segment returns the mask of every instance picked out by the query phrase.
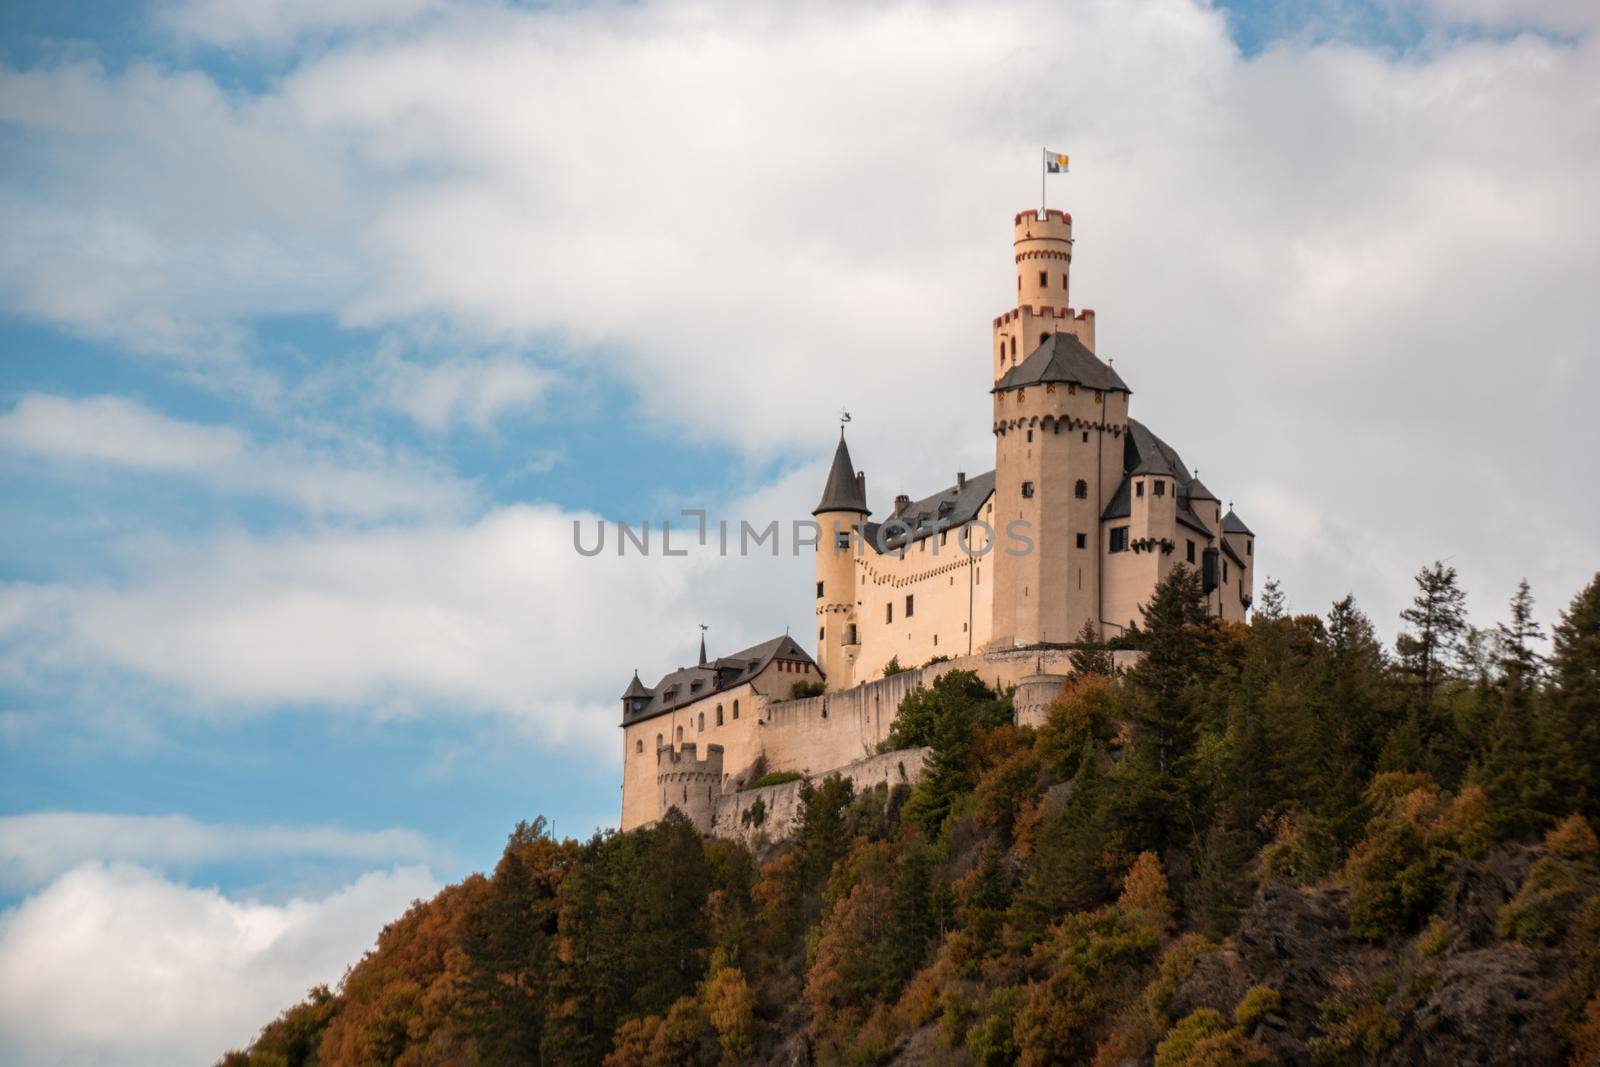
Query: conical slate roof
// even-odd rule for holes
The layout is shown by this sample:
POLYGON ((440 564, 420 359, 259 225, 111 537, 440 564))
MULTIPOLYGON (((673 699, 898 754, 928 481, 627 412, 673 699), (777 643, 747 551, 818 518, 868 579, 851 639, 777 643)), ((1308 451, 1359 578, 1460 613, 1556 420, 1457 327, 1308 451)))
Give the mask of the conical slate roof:
POLYGON ((633 677, 621 699, 626 700, 640 697, 649 698, 651 694, 651 690, 643 686, 636 670, 633 677))
POLYGON ((842 430, 840 439, 820 502, 814 510, 813 515, 829 512, 852 511, 865 515, 869 514, 861 483, 854 469, 842 430))

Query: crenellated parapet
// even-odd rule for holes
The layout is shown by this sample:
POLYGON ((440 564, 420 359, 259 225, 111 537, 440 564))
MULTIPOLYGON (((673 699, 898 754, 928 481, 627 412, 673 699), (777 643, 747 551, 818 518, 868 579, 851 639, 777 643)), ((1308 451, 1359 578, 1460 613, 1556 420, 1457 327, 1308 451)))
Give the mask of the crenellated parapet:
POLYGON ((724 776, 723 745, 707 744, 702 757, 696 743, 690 742, 675 750, 667 745, 657 750, 657 787, 661 793, 661 811, 677 806, 703 833, 709 833, 713 822, 716 797, 720 793, 724 776))

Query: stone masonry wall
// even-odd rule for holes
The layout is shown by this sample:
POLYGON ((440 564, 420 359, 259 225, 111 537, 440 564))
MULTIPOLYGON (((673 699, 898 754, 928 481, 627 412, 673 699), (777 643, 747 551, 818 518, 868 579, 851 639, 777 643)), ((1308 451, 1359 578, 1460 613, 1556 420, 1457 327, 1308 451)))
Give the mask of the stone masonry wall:
MULTIPOLYGON (((800 814, 800 791, 802 782, 798 780, 720 796, 716 803, 711 835, 718 838, 743 840, 752 844, 759 838, 780 840, 795 832, 800 814), (763 816, 760 825, 748 824, 746 816, 759 802, 763 816)), ((923 747, 881 753, 857 760, 814 777, 819 778, 835 775, 851 781, 858 795, 880 785, 913 784, 920 779, 930 749, 923 747)))

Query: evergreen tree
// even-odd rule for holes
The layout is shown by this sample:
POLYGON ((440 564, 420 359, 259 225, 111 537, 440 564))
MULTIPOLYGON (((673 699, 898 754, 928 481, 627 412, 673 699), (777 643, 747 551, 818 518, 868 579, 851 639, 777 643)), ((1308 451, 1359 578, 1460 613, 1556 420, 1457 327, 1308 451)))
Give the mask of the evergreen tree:
POLYGON ((1528 582, 1524 577, 1510 602, 1510 620, 1496 625, 1497 647, 1502 683, 1508 693, 1522 695, 1537 682, 1543 659, 1531 646, 1533 642, 1545 640, 1540 626, 1532 617, 1533 600, 1528 582))
POLYGON ((1083 627, 1076 638, 1077 646, 1069 654, 1069 660, 1074 672, 1079 675, 1091 675, 1110 676, 1114 671, 1114 660, 1112 654, 1101 643, 1097 629, 1092 620, 1086 619, 1083 627))
POLYGON ((1553 629, 1553 645, 1549 668, 1553 685, 1554 729, 1562 741, 1560 752, 1564 791, 1574 799, 1577 809, 1590 818, 1600 818, 1600 573, 1578 593, 1553 629))
POLYGON ((1402 633, 1396 643, 1403 670, 1418 681, 1423 705, 1431 705, 1435 689, 1450 677, 1467 629, 1465 614, 1465 592, 1458 586, 1456 569, 1437 560, 1433 565, 1423 568, 1416 577, 1417 592, 1410 607, 1401 612, 1401 619, 1412 627, 1414 632, 1402 633))
POLYGON ((1286 600, 1279 581, 1276 577, 1268 577, 1265 582, 1261 593, 1252 610, 1252 618, 1268 622, 1282 619, 1286 613, 1286 600))

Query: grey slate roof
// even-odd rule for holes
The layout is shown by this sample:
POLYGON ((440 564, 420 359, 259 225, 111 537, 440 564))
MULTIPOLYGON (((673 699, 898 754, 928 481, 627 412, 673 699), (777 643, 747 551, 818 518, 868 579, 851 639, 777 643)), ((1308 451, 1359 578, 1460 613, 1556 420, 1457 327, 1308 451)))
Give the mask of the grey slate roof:
POLYGON ((775 658, 802 660, 816 666, 811 656, 787 634, 761 643, 726 657, 720 657, 710 662, 669 672, 653 687, 640 686, 643 694, 634 694, 632 684, 624 697, 645 696, 649 699, 637 709, 631 704, 625 705, 622 724, 627 725, 685 707, 749 681, 757 675, 775 658))
POLYGON ((1136 419, 1129 418, 1124 447, 1124 464, 1125 476, 1102 513, 1102 521, 1128 517, 1131 513, 1132 476, 1153 474, 1172 476, 1179 485, 1176 512, 1177 521, 1209 539, 1215 535, 1188 505, 1188 499, 1214 499, 1199 481, 1193 478, 1176 451, 1136 419), (1196 496, 1184 491, 1184 487, 1197 488, 1206 496, 1196 496))
POLYGON ((840 439, 820 502, 813 511, 813 515, 835 511, 852 511, 865 515, 870 513, 865 498, 863 480, 858 477, 854 469, 842 429, 840 439))
POLYGON ((1237 515, 1231 507, 1227 514, 1223 517, 1222 526, 1224 532, 1250 536, 1254 536, 1252 532, 1237 515))
POLYGON ((915 501, 883 523, 867 523, 862 529, 870 547, 876 548, 879 532, 883 526, 897 520, 890 535, 884 538, 884 548, 894 550, 907 543, 913 543, 935 533, 961 527, 976 518, 982 506, 994 491, 995 471, 992 470, 967 479, 960 487, 952 485, 928 497, 915 501), (914 528, 909 533, 899 528, 900 521, 914 528))
POLYGON ((644 687, 636 670, 631 681, 620 699, 627 700, 640 697, 646 697, 650 696, 650 690, 644 687))
POLYGON ((1214 501, 1218 500, 1196 476, 1189 481, 1179 495, 1190 500, 1205 500, 1214 501))
POLYGON ((1102 361, 1073 334, 1062 332, 1052 335, 1019 364, 1011 368, 993 387, 992 392, 1006 391, 1042 383, 1071 383, 1094 389, 1130 393, 1130 389, 1109 365, 1102 361))

